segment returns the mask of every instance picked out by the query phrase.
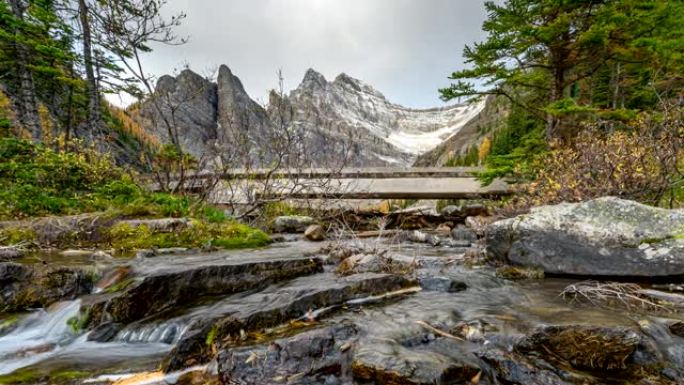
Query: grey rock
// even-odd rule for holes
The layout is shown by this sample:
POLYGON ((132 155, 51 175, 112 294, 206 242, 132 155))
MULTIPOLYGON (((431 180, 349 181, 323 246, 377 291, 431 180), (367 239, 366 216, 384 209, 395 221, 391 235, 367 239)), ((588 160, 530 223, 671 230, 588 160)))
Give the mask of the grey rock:
POLYGON ((276 218, 273 224, 273 228, 276 233, 301 233, 305 232, 308 227, 316 223, 313 218, 305 216, 282 216, 276 218))
POLYGON ((125 324, 133 322, 196 299, 200 296, 222 295, 261 288, 275 282, 321 271, 322 263, 319 259, 303 258, 294 258, 279 260, 252 260, 235 262, 228 260, 219 260, 205 265, 189 266, 179 262, 160 269, 154 269, 154 273, 138 279, 123 290, 112 295, 106 293, 93 296, 82 304, 82 310, 90 313, 89 326, 95 327, 104 322, 110 321, 125 324))
POLYGON ((459 225, 451 231, 451 236, 453 240, 457 241, 461 241, 468 244, 466 247, 468 247, 473 243, 477 242, 477 237, 476 233, 472 230, 462 225, 459 225))
MULTIPOLYGON (((260 292, 237 298, 229 298, 213 307, 214 316, 192 325, 179 342, 164 366, 166 370, 179 370, 187 361, 201 362, 212 351, 206 342, 208 333, 213 332, 218 342, 225 336, 239 334, 241 329, 245 332, 276 326, 295 319, 309 320, 325 316, 327 312, 311 313, 311 309, 336 308, 362 298, 394 291, 415 285, 415 281, 398 275, 366 273, 353 275, 348 277, 337 277, 332 274, 320 274, 298 278, 283 285, 272 286, 260 292)), ((309 355, 312 348, 322 351, 327 344, 322 340, 318 339, 315 346, 305 343, 292 348, 290 352, 295 358, 309 355)))
POLYGON ((11 283, 27 279, 32 273, 32 269, 26 265, 15 263, 0 263, 0 282, 3 286, 11 283))
POLYGON ((591 276, 622 276, 663 277, 684 275, 684 240, 681 236, 684 226, 684 211, 660 209, 621 199, 608 197, 581 203, 539 207, 528 214, 496 222, 488 227, 486 241, 488 255, 492 258, 523 266, 542 268, 546 273, 591 276))
POLYGON ((277 378, 292 378, 288 382, 294 384, 321 384, 332 385, 341 384, 340 378, 344 378, 346 384, 350 379, 350 374, 348 370, 351 360, 352 351, 340 349, 345 345, 349 345, 356 340, 358 331, 353 324, 340 324, 321 329, 308 331, 292 337, 275 340, 268 344, 254 347, 242 348, 227 348, 219 353, 218 360, 218 372, 223 383, 260 384, 272 383, 277 378), (249 360, 253 355, 260 356, 260 360, 249 360))
POLYGON ((464 214, 463 210, 461 206, 450 205, 445 207, 440 211, 441 216, 442 215, 448 217, 460 217, 464 215, 464 214))
POLYGON ((447 277, 439 277, 430 276, 426 277, 419 278, 419 282, 422 289, 428 291, 436 291, 453 293, 465 290, 467 289, 467 285, 463 282, 457 281, 447 277))
POLYGON ((466 384, 481 371, 476 359, 470 355, 454 341, 444 338, 437 338, 432 340, 428 339, 428 343, 417 346, 406 346, 385 340, 360 341, 353 360, 352 369, 354 379, 383 385, 402 384, 466 384))
POLYGON ((322 241, 325 239, 326 235, 325 236, 325 231, 322 226, 318 225, 311 225, 305 230, 304 235, 308 240, 313 241, 322 241))
POLYGON ((406 233, 406 239, 411 242, 420 243, 424 243, 429 244, 433 246, 437 246, 441 244, 441 239, 434 235, 425 233, 418 230, 413 230, 415 231, 410 231, 406 233))
POLYGON ((495 371, 497 379, 506 383, 514 384, 537 385, 572 385, 574 382, 566 381, 555 372, 559 371, 548 364, 542 361, 532 359, 532 363, 528 358, 513 352, 507 352, 497 349, 491 349, 478 352, 477 356, 489 365, 495 371))
POLYGON ((58 301, 71 300, 91 292, 93 285, 94 276, 76 268, 57 267, 38 265, 26 265, 8 262, 0 264, 0 311, 16 312, 31 308, 46 307, 58 301))
POLYGON ((26 254, 26 251, 20 248, 16 247, 6 246, 8 247, 2 246, 0 249, 0 261, 9 261, 21 258, 26 254))
POLYGON ((122 329, 122 325, 117 323, 110 322, 106 322, 98 326, 89 333, 87 339, 89 341, 104 342, 108 342, 113 340, 116 336, 118 332, 122 329))

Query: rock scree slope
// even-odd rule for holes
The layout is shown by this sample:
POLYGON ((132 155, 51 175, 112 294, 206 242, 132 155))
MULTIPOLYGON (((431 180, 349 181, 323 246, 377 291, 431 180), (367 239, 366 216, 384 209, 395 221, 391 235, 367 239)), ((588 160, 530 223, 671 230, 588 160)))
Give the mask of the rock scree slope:
MULTIPOLYGON (((165 102, 160 104, 164 115, 168 117, 172 109, 179 132, 179 140, 186 150, 198 158, 218 154, 231 145, 252 146, 266 161, 269 156, 262 151, 271 147, 274 133, 285 125, 293 127, 304 136, 303 142, 313 164, 319 167, 338 165, 343 162, 348 166, 409 166, 418 156, 431 150, 455 135, 469 122, 478 117, 485 107, 486 101, 429 109, 412 109, 392 103, 379 91, 357 79, 342 73, 331 81, 311 68, 307 71, 301 84, 286 96, 271 91, 268 106, 261 106, 248 95, 240 79, 226 66, 221 65, 215 83, 187 69, 175 77, 167 75, 160 78, 157 85, 157 93, 163 93, 165 102)), ((148 100, 140 107, 143 124, 164 141, 170 142, 170 135, 159 111, 148 100)))

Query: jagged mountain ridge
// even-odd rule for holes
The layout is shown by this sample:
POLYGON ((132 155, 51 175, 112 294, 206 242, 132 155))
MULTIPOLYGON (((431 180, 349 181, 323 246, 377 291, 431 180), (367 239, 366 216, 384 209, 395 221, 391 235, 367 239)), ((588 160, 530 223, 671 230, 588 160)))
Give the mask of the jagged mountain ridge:
MULTIPOLYGON (((345 152, 349 153, 346 166, 408 166, 421 154, 433 149, 456 133, 483 110, 485 102, 422 110, 407 108, 390 102, 383 94, 366 84, 345 74, 340 75, 330 82, 323 75, 311 69, 307 71, 300 86, 283 97, 272 91, 268 106, 263 107, 250 98, 239 78, 225 65, 220 67, 216 82, 212 82, 189 70, 182 71, 177 77, 163 76, 158 80, 157 91, 168 94, 167 99, 175 101, 177 106, 163 110, 165 116, 172 115, 179 128, 179 139, 186 149, 197 157, 219 151, 234 142, 233 129, 247 134, 249 145, 267 150, 269 134, 284 122, 295 127, 306 135, 305 150, 312 160, 311 166, 318 167, 337 165, 345 152)), ((151 130, 163 140, 169 141, 170 137, 164 125, 150 123, 161 121, 159 112, 146 103, 142 107, 142 114, 151 130)))

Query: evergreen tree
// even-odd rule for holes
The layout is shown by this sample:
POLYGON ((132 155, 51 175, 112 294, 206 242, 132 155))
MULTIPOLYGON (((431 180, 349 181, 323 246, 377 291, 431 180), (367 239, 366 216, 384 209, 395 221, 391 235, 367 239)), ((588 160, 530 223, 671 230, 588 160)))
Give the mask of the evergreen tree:
POLYGON ((616 110, 626 107, 652 107, 653 99, 664 96, 664 90, 657 83, 663 81, 672 87, 673 75, 682 69, 680 62, 684 44, 681 21, 684 16, 684 3, 661 0, 597 0, 593 1, 571 0, 507 0, 501 5, 491 1, 486 3, 488 18, 482 27, 488 34, 486 41, 465 47, 464 56, 472 68, 454 72, 451 77, 456 83, 440 91, 446 100, 464 96, 483 95, 503 95, 514 104, 524 107, 532 114, 545 119, 547 140, 572 134, 576 121, 564 121, 564 115, 595 112, 595 107, 616 110), (482 79, 485 89, 478 89, 467 79, 482 79))

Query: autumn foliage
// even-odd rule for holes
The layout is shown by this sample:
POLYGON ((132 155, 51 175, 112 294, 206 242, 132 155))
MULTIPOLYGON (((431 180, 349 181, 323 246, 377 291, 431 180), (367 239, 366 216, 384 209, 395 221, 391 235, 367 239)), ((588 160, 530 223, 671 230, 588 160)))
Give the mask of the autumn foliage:
POLYGON ((586 128, 567 145, 552 145, 552 150, 542 158, 537 178, 523 187, 523 197, 514 203, 519 207, 528 207, 534 205, 579 201, 604 196, 616 196, 668 207, 681 206, 684 202, 684 177, 682 173, 684 158, 684 130, 682 110, 672 113, 643 115, 630 124, 630 129, 608 132, 602 127, 595 125, 586 128))

